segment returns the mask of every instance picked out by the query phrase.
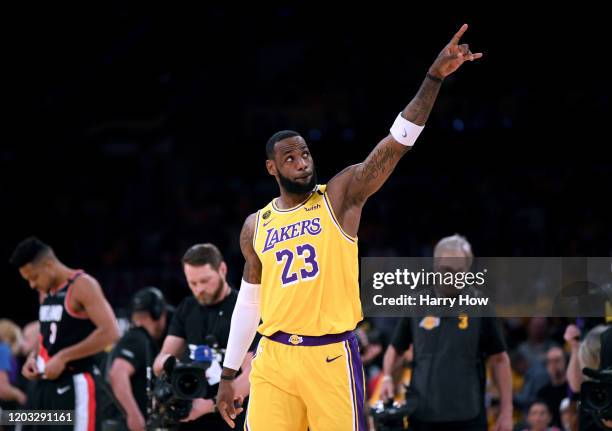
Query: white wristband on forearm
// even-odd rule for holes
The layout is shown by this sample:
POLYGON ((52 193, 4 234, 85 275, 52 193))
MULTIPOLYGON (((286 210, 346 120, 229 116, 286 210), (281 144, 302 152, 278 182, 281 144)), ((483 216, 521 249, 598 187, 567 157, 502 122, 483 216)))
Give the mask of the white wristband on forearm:
POLYGON ((402 116, 400 112, 393 124, 390 130, 390 132, 394 139, 399 143, 406 146, 413 146, 416 140, 422 131, 425 126, 419 126, 407 120, 402 116))
POLYGON ((247 283, 243 278, 232 316, 230 330, 224 362, 223 366, 237 371, 240 368, 248 350, 255 336, 260 320, 260 306, 259 302, 260 284, 247 283))

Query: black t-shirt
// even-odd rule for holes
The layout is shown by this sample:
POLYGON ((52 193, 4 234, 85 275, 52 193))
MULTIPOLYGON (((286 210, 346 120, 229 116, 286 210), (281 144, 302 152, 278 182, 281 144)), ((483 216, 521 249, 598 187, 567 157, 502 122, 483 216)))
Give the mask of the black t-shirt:
POLYGON ((112 359, 121 358, 130 363, 135 368, 135 373, 131 376, 130 380, 134 397, 144 417, 146 417, 146 405, 147 401, 146 390, 146 368, 151 367, 159 349, 157 344, 143 327, 134 327, 129 330, 119 341, 113 350, 112 359))
MULTIPOLYGON (((198 345, 209 345, 212 337, 218 344, 218 350, 225 351, 229 335, 232 314, 235 306, 238 294, 237 290, 231 289, 230 294, 218 304, 208 305, 202 305, 192 296, 185 298, 179 305, 176 310, 167 334, 185 339, 187 347, 182 360, 188 360, 190 349, 198 345)), ((223 421, 219 413, 206 415, 195 421, 181 425, 181 430, 192 429, 208 429, 212 430, 221 429, 230 429, 223 421)), ((207 398, 217 396, 218 384, 210 386, 207 398)), ((256 337, 248 351, 254 351, 259 337, 256 337)), ((244 412, 238 418, 240 422, 244 419, 244 412)), ((238 423, 236 429, 240 429, 238 423)))
POLYGON ((185 298, 179 305, 176 310, 168 331, 168 335, 172 335, 184 339, 188 345, 200 345, 209 344, 207 338, 212 335, 218 343, 221 349, 225 349, 228 341, 232 313, 237 299, 237 292, 232 289, 229 294, 224 300, 217 304, 209 305, 202 305, 192 296, 185 298))
MULTIPOLYGON (((506 350, 506 344, 497 318, 493 317, 479 317, 482 321, 481 331, 479 343, 481 352, 487 357, 493 354, 499 353, 506 350)), ((413 341, 411 326, 410 321, 411 317, 402 317, 397 325, 391 343, 396 350, 401 354, 409 348, 413 341)))
MULTIPOLYGON (((444 391, 445 385, 455 385, 459 388, 465 388, 466 397, 461 402, 468 402, 467 394, 473 394, 471 407, 474 401, 480 399, 482 407, 473 419, 447 422, 447 425, 469 425, 481 428, 486 420, 484 413, 485 361, 488 356, 505 351, 506 347, 498 320, 493 317, 472 317, 462 323, 460 319, 453 317, 431 318, 427 321, 421 319, 413 321, 411 317, 404 317, 398 323, 391 343, 399 353, 403 353, 411 344, 427 346, 427 352, 415 352, 415 359, 421 357, 420 365, 414 368, 413 382, 421 381, 429 375, 433 379, 428 385, 437 381, 441 387, 437 389, 432 388, 417 396, 421 403, 425 403, 430 406, 438 406, 434 411, 439 411, 439 403, 432 399, 432 394, 439 394, 440 390, 444 391), (455 372, 448 376, 448 369, 457 369, 458 361, 471 361, 466 358, 473 358, 475 369, 467 362, 463 366, 467 373, 455 372), (471 353, 465 351, 465 345, 472 345, 478 350, 471 353), (418 340, 414 339, 413 328, 419 330, 418 340), (416 375, 419 373, 428 373, 425 375, 416 375), (468 378, 468 374, 476 377, 468 378), (448 377, 448 381, 440 376, 448 377)), ((463 408, 460 402, 448 407, 448 416, 452 418, 456 409, 458 416, 463 408)), ((428 417, 437 418, 439 414, 432 415, 430 409, 428 417)), ((421 412, 424 412, 424 404, 421 404, 421 412)), ((418 391, 418 386, 412 389, 418 391)))

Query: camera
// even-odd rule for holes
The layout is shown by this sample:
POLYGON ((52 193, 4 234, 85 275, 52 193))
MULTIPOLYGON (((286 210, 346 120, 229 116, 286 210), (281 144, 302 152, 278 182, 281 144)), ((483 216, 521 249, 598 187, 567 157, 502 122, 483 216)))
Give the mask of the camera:
POLYGON ((186 363, 178 363, 175 357, 169 357, 164 364, 162 373, 148 389, 149 406, 146 430, 170 430, 177 429, 181 420, 188 416, 192 406, 192 400, 207 397, 209 386, 206 375, 206 371, 218 354, 208 346, 199 346, 195 352, 194 361, 186 363))
POLYGON ((376 431, 396 431, 407 430, 409 426, 408 416, 413 413, 413 407, 406 403, 400 404, 390 400, 384 403, 380 400, 375 406, 370 409, 376 431))
POLYGON ((594 430, 598 429, 605 430, 612 430, 612 369, 597 370, 584 368, 582 374, 594 380, 582 382, 580 394, 580 430, 594 430), (603 421, 610 421, 608 426, 603 421))

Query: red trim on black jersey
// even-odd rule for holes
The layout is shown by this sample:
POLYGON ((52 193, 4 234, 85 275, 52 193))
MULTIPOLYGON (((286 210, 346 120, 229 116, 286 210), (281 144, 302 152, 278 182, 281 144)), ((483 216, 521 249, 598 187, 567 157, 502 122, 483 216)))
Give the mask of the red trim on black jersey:
POLYGON ((79 270, 70 278, 66 284, 67 286, 69 282, 69 284, 64 303, 64 306, 68 314, 74 318, 81 319, 88 319, 87 313, 83 312, 77 312, 71 309, 69 305, 70 304, 69 300, 74 286, 74 282, 77 278, 85 273, 81 270, 79 270))
POLYGON ((96 404, 95 389, 95 384, 94 380, 89 372, 85 372, 84 375, 87 382, 88 390, 88 431, 95 431, 96 404))
POLYGON ((40 356, 45 364, 48 363, 51 358, 51 357, 48 352, 44 345, 43 341, 43 337, 40 333, 39 336, 39 349, 38 356, 40 356))

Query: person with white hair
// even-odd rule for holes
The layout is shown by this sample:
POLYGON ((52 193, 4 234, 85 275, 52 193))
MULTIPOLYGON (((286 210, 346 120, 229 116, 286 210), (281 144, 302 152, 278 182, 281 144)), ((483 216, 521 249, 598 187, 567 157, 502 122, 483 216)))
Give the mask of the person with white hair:
MULTIPOLYGON (((458 317, 445 317, 427 316, 422 318, 404 317, 399 321, 393 338, 385 354, 383 369, 384 374, 381 395, 382 399, 392 399, 395 393, 392 373, 403 354, 410 346, 414 347, 412 376, 406 399, 416 407, 410 418, 411 430, 487 430, 485 404, 485 366, 490 364, 500 397, 500 413, 495 427, 496 431, 512 429, 512 399, 510 363, 500 325, 495 317, 471 317, 462 313, 458 317)), ((437 271, 450 272, 465 272, 470 269, 474 258, 471 245, 464 236, 457 234, 439 240, 434 250, 435 267, 437 271)))
POLYGON ((605 325, 597 325, 587 332, 584 340, 580 341, 581 330, 575 325, 571 323, 566 329, 564 336, 565 341, 570 345, 571 353, 569 363, 567 370, 567 379, 571 390, 575 393, 580 393, 581 385, 586 378, 582 372, 583 368, 599 369, 600 365, 601 339, 601 334, 609 328, 605 325))

